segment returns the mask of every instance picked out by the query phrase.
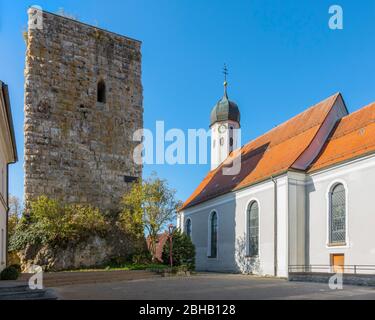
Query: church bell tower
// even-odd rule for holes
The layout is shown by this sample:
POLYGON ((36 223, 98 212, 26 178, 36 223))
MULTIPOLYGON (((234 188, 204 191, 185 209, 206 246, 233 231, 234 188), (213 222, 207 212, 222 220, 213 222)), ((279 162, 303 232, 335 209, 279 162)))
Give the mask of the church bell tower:
POLYGON ((226 66, 224 66, 224 97, 216 104, 211 112, 210 120, 211 138, 211 170, 216 169, 229 155, 232 151, 238 149, 238 134, 240 126, 240 113, 237 104, 228 99, 227 88, 228 85, 227 80, 227 76, 228 72, 226 66))

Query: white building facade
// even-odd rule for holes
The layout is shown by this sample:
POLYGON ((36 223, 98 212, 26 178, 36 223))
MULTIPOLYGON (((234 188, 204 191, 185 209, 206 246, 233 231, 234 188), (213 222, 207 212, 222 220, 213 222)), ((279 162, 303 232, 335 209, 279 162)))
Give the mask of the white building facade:
POLYGON ((8 88, 4 83, 0 81, 0 271, 6 267, 7 259, 7 237, 8 205, 8 198, 9 194, 8 189, 8 165, 17 161, 17 156, 12 119, 9 99, 8 88))
POLYGON ((375 192, 375 103, 349 115, 345 104, 340 94, 336 94, 302 113, 241 148, 241 173, 227 177, 222 174, 225 162, 210 172, 190 198, 185 203, 180 212, 178 224, 182 230, 189 233, 196 248, 196 270, 231 272, 237 272, 286 277, 293 268, 304 270, 316 266, 323 272, 339 266, 358 266, 371 265, 375 265, 375 210, 371 200, 375 192))

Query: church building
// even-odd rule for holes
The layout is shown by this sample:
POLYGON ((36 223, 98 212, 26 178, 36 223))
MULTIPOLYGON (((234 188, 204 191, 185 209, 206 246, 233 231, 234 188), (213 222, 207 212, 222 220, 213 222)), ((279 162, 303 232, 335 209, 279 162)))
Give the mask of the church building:
POLYGON ((237 142, 240 125, 240 111, 236 104, 229 100, 225 84, 224 95, 211 112, 211 170, 181 207, 177 225, 190 236, 196 248, 196 270, 247 273, 287 277, 291 268, 298 266, 304 270, 320 266, 326 273, 343 266, 362 266, 375 264, 375 210, 371 201, 375 191, 375 102, 350 114, 340 93, 331 96, 239 148, 237 142), (238 171, 232 174, 227 170, 237 163, 240 167, 238 171))

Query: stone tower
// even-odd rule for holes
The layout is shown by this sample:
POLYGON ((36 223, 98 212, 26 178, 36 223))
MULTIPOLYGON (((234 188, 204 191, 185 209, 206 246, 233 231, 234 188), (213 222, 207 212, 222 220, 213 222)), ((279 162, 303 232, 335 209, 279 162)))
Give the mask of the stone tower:
POLYGON ((133 162, 133 151, 138 142, 133 142, 133 132, 143 127, 143 117, 141 73, 141 42, 70 19, 33 8, 28 10, 29 20, 25 74, 25 197, 26 205, 34 198, 43 195, 69 203, 85 203, 94 205, 104 210, 117 208, 122 195, 128 190, 131 182, 142 175, 142 166, 133 162))

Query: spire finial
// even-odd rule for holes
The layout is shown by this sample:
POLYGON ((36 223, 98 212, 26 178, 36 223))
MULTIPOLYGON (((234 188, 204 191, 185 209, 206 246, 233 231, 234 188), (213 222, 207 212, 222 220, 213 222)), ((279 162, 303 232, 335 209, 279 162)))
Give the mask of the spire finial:
POLYGON ((223 75, 224 73, 224 96, 227 97, 227 88, 228 82, 227 84, 227 79, 228 71, 227 66, 224 62, 223 75))

